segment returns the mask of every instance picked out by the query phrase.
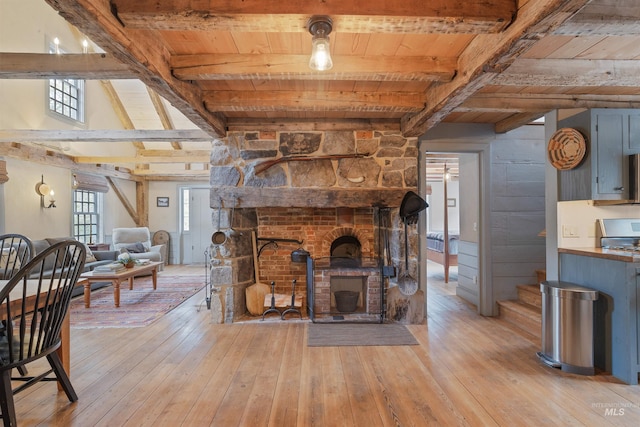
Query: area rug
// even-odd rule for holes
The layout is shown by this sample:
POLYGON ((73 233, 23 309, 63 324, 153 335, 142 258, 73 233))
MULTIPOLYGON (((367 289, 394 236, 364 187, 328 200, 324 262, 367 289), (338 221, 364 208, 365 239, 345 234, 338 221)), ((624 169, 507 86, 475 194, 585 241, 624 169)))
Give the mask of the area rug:
POLYGON ((315 347, 340 346, 384 346, 417 345, 417 340, 405 326, 400 324, 365 324, 353 323, 349 324, 331 323, 326 324, 310 324, 308 328, 308 347, 315 347))
POLYGON ((128 289, 128 282, 121 283, 120 293, 120 307, 114 307, 113 290, 112 285, 91 292, 91 308, 85 308, 82 295, 73 299, 70 308, 70 320, 72 328, 125 328, 142 327, 150 324, 170 311, 192 296, 204 287, 204 278, 197 276, 165 276, 160 273, 157 277, 157 290, 153 289, 151 276, 135 278, 133 291, 128 289))

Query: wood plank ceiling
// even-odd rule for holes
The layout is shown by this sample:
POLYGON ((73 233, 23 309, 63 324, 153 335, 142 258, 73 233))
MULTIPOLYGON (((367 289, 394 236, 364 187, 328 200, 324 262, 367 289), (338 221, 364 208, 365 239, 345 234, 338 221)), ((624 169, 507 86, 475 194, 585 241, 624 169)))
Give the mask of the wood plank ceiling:
MULTIPOLYGON (((117 99, 141 92, 118 79, 135 77, 146 85, 145 107, 136 109, 160 118, 168 139, 163 141, 139 138, 137 154, 167 163, 166 150, 188 150, 176 130, 192 129, 194 140, 225 136, 229 131, 266 130, 396 130, 407 136, 420 136, 440 122, 493 124, 497 132, 506 132, 542 116, 550 110, 565 108, 637 108, 640 104, 640 7, 636 0, 438 0, 370 1, 342 0, 293 0, 282 2, 259 0, 177 0, 160 2, 153 0, 44 0, 107 53, 55 55, 0 53, 0 78, 45 78, 62 75, 110 81, 117 99), (306 25, 312 15, 327 15, 332 19, 331 48, 334 68, 319 73, 308 68, 312 40, 306 25)), ((17 132, 3 134, 0 141, 27 139, 17 132)), ((131 123, 125 130, 148 129, 131 123)), ((91 141, 93 136, 85 133, 84 140, 91 141)), ((106 138, 103 132, 94 138, 106 138)), ((42 137, 55 140, 53 134, 42 137)))

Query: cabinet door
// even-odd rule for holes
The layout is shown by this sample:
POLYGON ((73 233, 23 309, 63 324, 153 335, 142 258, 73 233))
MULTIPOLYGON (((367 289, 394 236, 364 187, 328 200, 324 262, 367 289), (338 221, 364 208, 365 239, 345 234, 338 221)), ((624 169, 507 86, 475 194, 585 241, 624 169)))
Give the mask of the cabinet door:
POLYGON ((626 154, 635 154, 640 153, 640 113, 633 113, 629 115, 629 135, 626 154))
POLYGON ((597 160, 594 198, 601 199, 623 199, 627 197, 628 190, 624 179, 628 172, 626 173, 628 167, 623 160, 624 142, 627 136, 625 126, 625 115, 619 114, 597 114, 596 119, 596 156, 597 160))

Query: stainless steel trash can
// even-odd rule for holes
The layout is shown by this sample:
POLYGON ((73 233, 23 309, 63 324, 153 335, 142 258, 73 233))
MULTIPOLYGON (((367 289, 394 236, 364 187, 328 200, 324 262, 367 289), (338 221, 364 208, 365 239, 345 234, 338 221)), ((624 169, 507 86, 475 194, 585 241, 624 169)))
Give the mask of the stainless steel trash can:
POLYGON ((584 375, 591 375, 595 374, 594 361, 594 301, 598 299, 598 291, 567 282, 555 281, 543 281, 540 285, 542 296, 542 351, 537 353, 541 360, 548 365, 569 372, 584 375))

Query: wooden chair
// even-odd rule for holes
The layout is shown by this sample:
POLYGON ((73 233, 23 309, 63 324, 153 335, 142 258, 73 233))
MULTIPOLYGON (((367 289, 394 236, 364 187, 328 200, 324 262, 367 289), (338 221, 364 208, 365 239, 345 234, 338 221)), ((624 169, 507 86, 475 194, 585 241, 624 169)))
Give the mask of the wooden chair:
POLYGON ((33 245, 30 239, 20 234, 6 234, 0 236, 0 280, 8 280, 24 265, 35 255, 33 245))
POLYGON ((56 351, 61 345, 61 328, 69 307, 72 291, 83 269, 86 253, 84 245, 76 241, 62 241, 51 246, 35 256, 9 279, 0 281, 0 318, 5 326, 0 336, 0 409, 5 426, 16 426, 16 419, 13 395, 40 381, 57 381, 71 402, 75 402, 78 398, 56 351), (21 376, 12 378, 11 373, 14 368, 18 369, 45 356, 51 368, 36 376, 21 376), (45 278, 45 263, 53 260, 56 266, 55 273, 45 278), (12 380, 25 382, 12 390, 12 380))
MULTIPOLYGON (((26 264, 35 254, 35 250, 30 239, 20 234, 6 234, 0 236, 0 280, 8 280, 19 271, 20 267, 26 264)), ((28 370, 24 365, 17 368, 22 376, 28 375, 28 370)), ((0 322, 0 335, 4 329, 4 322, 0 322)))

